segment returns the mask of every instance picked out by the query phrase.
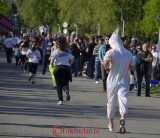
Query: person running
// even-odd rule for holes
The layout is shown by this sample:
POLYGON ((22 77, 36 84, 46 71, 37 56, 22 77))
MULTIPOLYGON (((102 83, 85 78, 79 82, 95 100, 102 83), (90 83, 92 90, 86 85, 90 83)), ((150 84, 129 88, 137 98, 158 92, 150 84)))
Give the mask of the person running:
POLYGON ((9 35, 7 39, 4 41, 6 54, 7 59, 7 63, 11 63, 12 61, 12 54, 13 42, 11 38, 11 35, 9 35))
POLYGON ((125 117, 128 111, 128 100, 129 88, 129 84, 130 76, 129 69, 133 70, 135 66, 135 63, 131 53, 126 49, 125 49, 119 36, 118 35, 118 30, 120 29, 116 29, 116 31, 114 32, 109 40, 109 43, 112 49, 107 52, 104 58, 104 64, 105 68, 109 68, 110 63, 111 65, 111 69, 109 75, 107 79, 107 94, 108 98, 107 109, 107 115, 109 119, 109 123, 108 125, 109 131, 114 131, 113 117, 114 117, 116 109, 115 107, 116 105, 116 99, 118 95, 119 107, 119 111, 121 115, 120 124, 120 133, 122 133, 122 134, 126 132, 125 125, 125 117))
POLYGON ((32 79, 32 84, 36 84, 35 83, 36 72, 38 67, 38 62, 41 58, 40 52, 37 50, 36 49, 36 44, 35 41, 32 45, 32 46, 27 52, 27 54, 26 54, 29 59, 29 71, 30 75, 29 80, 30 82, 32 79))
POLYGON ((62 88, 65 89, 67 96, 66 98, 68 102, 70 100, 69 89, 69 79, 71 82, 71 72, 70 67, 74 62, 74 58, 69 50, 68 51, 66 39, 62 37, 60 37, 56 42, 58 48, 53 51, 50 64, 51 64, 52 67, 55 66, 54 75, 56 80, 57 86, 57 91, 59 99, 58 105, 62 105, 63 99, 62 88))
POLYGON ((28 38, 26 38, 24 42, 24 44, 23 42, 20 46, 21 56, 22 65, 21 68, 22 70, 25 64, 24 73, 28 72, 27 71, 27 69, 28 63, 26 55, 28 50, 29 50, 30 47, 28 38))

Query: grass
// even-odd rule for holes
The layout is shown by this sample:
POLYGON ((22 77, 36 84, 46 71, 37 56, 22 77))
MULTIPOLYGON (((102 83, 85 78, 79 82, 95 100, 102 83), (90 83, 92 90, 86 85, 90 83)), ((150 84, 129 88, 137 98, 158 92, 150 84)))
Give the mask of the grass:
MULTIPOLYGON (((150 88, 150 92, 151 94, 155 94, 159 96, 160 96, 160 86, 151 86, 150 88)), ((145 87, 146 88, 144 84, 142 87, 142 91, 145 91, 145 87)))

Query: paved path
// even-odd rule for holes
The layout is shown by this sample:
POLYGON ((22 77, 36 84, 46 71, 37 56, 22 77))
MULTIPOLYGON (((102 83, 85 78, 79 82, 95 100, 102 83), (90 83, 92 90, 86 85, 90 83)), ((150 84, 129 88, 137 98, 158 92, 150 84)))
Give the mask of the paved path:
MULTIPOLYGON (((98 85, 94 83, 94 80, 85 79, 81 77, 73 78, 73 82, 70 84, 71 102, 64 101, 64 105, 60 106, 57 105, 57 95, 56 91, 52 89, 52 83, 49 71, 45 76, 40 76, 40 66, 37 75, 36 84, 34 85, 28 82, 28 74, 24 74, 22 70, 18 68, 15 68, 14 64, 7 64, 4 54, 1 51, 0 56, 0 137, 5 138, 49 138, 53 137, 62 138, 80 138, 84 137, 93 138, 160 138, 160 98, 154 95, 150 98, 145 98, 143 93, 141 97, 137 97, 135 92, 131 92, 129 98, 129 111, 126 124, 127 129, 127 133, 122 136, 119 132, 119 118, 118 107, 117 110, 115 120, 114 119, 116 129, 114 133, 109 133, 107 126, 106 109, 107 97, 106 92, 101 92, 102 81, 98 85), (62 134, 58 136, 53 135, 52 130, 55 126, 60 126, 62 129, 62 134), (88 131, 93 134, 85 134, 83 133, 88 131), (81 134, 77 134, 78 131, 81 134)), ((60 129, 55 132, 59 133, 60 129)))

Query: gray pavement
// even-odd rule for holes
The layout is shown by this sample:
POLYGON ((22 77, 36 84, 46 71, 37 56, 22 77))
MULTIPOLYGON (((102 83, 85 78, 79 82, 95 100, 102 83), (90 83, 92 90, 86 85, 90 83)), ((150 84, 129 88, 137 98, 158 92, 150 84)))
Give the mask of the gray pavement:
MULTIPOLYGON (((32 85, 28 80, 28 74, 24 74, 20 68, 16 68, 13 63, 9 64, 6 63, 6 59, 3 53, 1 51, 0 56, 0 137, 5 138, 49 138, 53 137, 62 138, 80 138, 84 137, 93 138, 160 138, 160 97, 154 95, 150 98, 144 97, 144 92, 141 97, 137 97, 135 92, 130 92, 129 99, 129 111, 126 123, 127 133, 123 135, 119 133, 119 120, 118 103, 114 122, 115 126, 115 132, 112 133, 108 131, 107 124, 108 126, 108 121, 106 117, 106 110, 107 96, 106 92, 102 92, 102 81, 98 85, 94 83, 94 80, 89 80, 82 77, 73 78, 73 81, 70 86, 71 101, 68 102, 65 100, 64 104, 60 106, 57 105, 57 94, 55 90, 53 90, 52 82, 49 70, 45 76, 40 76, 41 65, 39 68, 37 74, 36 84, 32 85), (62 132, 58 129, 56 130, 57 134, 61 132, 61 135, 55 136, 52 132, 53 128, 57 126, 61 127, 62 132)), ((64 95, 64 100, 65 98, 65 93, 64 95)))

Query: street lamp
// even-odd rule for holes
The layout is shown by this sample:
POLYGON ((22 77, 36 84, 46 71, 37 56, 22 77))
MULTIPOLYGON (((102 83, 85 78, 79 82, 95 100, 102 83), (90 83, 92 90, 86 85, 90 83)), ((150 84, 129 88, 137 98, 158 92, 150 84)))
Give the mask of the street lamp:
POLYGON ((100 36, 100 24, 99 20, 97 20, 98 24, 98 36, 100 36))
POLYGON ((78 25, 76 24, 73 25, 76 27, 76 39, 78 36, 78 25))
POLYGON ((60 33, 60 25, 58 23, 59 28, 59 32, 57 33, 60 33))
POLYGON ((121 17, 121 27, 122 37, 124 37, 124 20, 122 16, 121 17))

